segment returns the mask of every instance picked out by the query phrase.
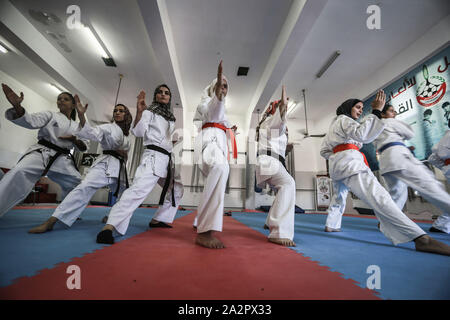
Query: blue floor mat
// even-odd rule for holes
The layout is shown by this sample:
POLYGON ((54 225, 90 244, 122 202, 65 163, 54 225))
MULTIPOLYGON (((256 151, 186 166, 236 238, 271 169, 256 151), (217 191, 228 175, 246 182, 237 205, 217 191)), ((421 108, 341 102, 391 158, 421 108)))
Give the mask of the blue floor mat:
MULTIPOLYGON (((328 233, 323 232, 327 215, 321 214, 300 214, 295 216, 295 231, 294 240, 297 245, 293 250, 308 257, 322 265, 342 274, 344 278, 354 279, 360 287, 366 288, 367 282, 373 271, 367 272, 367 268, 372 265, 378 266, 380 271, 381 288, 376 290, 380 298, 387 299, 411 300, 416 299, 431 300, 450 299, 450 257, 415 251, 413 242, 395 246, 391 244, 377 228, 378 220, 366 218, 344 216, 342 223, 342 232, 328 233)), ((263 229, 267 213, 233 213, 233 218, 268 236, 269 231, 263 229)), ((439 233, 429 233, 434 238, 450 245, 450 235, 439 233)), ((426 233, 432 224, 426 223, 417 223, 426 233)))
MULTIPOLYGON (((0 220, 0 287, 8 286, 17 278, 25 276, 33 276, 40 270, 53 267, 59 263, 67 262, 76 257, 80 257, 86 254, 102 248, 106 245, 96 243, 96 236, 104 225, 101 220, 111 209, 107 207, 88 207, 81 216, 81 220, 76 221, 70 229, 61 223, 57 223, 52 231, 42 234, 28 234, 28 230, 46 221, 55 209, 14 209, 5 214, 0 220)), ((115 241, 121 241, 148 230, 148 224, 157 209, 150 208, 138 208, 132 217, 126 235, 115 237, 115 241)), ((183 216, 193 211, 178 211, 175 219, 183 216)))

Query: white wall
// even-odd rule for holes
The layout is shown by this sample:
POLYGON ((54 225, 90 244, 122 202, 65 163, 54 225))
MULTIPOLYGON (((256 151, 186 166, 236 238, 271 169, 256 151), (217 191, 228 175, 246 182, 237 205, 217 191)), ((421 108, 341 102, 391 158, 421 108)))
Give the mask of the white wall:
MULTIPOLYGON (((0 95, 0 167, 9 168, 13 167, 22 154, 26 151, 29 146, 37 143, 37 130, 31 130, 20 127, 5 119, 5 111, 11 107, 2 91, 0 95)), ((22 91, 24 95, 24 99, 22 106, 30 113, 48 110, 58 111, 56 103, 57 93, 55 93, 55 101, 50 101, 44 98, 9 75, 0 70, 0 81, 11 87, 18 95, 22 91)))

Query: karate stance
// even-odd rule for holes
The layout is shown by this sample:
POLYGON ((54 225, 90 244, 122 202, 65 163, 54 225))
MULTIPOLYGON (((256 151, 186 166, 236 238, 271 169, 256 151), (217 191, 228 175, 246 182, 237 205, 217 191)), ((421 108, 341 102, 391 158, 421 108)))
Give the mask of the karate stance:
POLYGON ((380 231, 395 245, 411 241, 415 242, 416 250, 446 255, 450 255, 450 246, 440 242, 430 237, 416 224, 411 220, 399 209, 386 190, 382 187, 365 162, 365 158, 359 150, 362 144, 371 142, 381 134, 386 125, 379 119, 385 103, 385 95, 383 91, 379 91, 372 105, 373 114, 368 115, 360 124, 356 121, 363 112, 363 102, 356 99, 350 99, 344 102, 337 110, 337 117, 333 119, 329 131, 322 144, 320 154, 330 162, 330 176, 340 188, 350 189, 355 195, 369 205, 374 211, 376 216, 380 222, 380 231))
MULTIPOLYGON (((440 140, 432 149, 432 153, 428 159, 430 163, 441 170, 446 178, 448 183, 450 183, 450 131, 448 129, 446 133, 440 140)), ((429 231, 434 232, 439 232, 450 233, 450 219, 449 212, 447 211, 437 218, 433 224, 429 231)), ((447 124, 450 129, 450 117, 447 124)))
POLYGON ((256 139, 258 143, 258 153, 256 169, 256 176, 257 184, 267 183, 277 191, 275 199, 270 209, 266 221, 266 225, 270 231, 268 241, 285 246, 296 246, 293 241, 294 233, 295 200, 296 194, 295 181, 285 168, 285 158, 287 142, 286 125, 287 98, 284 85, 280 102, 273 103, 265 113, 256 130, 257 134, 256 139))
POLYGON ((124 191, 120 199, 112 208, 105 226, 97 236, 97 243, 114 244, 113 230, 117 232, 121 235, 125 234, 133 213, 142 203, 157 183, 164 184, 163 192, 168 191, 172 178, 171 156, 172 148, 172 144, 171 137, 174 130, 175 118, 170 109, 171 93, 169 88, 165 85, 160 85, 155 90, 152 105, 148 108, 145 103, 145 92, 141 91, 137 98, 137 109, 134 126, 130 131, 137 137, 143 137, 143 142, 146 148, 142 157, 141 162, 136 171, 133 183, 128 189, 124 191))
MULTIPOLYGON (((197 214, 197 234, 196 243, 204 247, 217 249, 225 247, 221 240, 212 235, 214 231, 222 232, 224 208, 224 198, 227 180, 229 173, 227 138, 227 133, 229 133, 233 139, 232 131, 225 115, 225 100, 228 90, 228 83, 226 79, 222 74, 222 60, 218 67, 217 77, 204 91, 201 102, 197 108, 197 115, 199 115, 202 122, 202 129, 200 134, 196 137, 195 150, 201 150, 201 154, 195 155, 194 161, 199 164, 200 169, 205 179, 204 188, 198 207, 197 214)), ((234 144, 233 150, 235 158, 237 157, 236 149, 234 144)))
POLYGON ((97 190, 107 186, 114 192, 116 197, 127 187, 126 161, 128 152, 130 148, 129 132, 132 121, 132 117, 127 107, 121 104, 116 105, 113 112, 113 116, 114 122, 93 127, 86 121, 85 114, 87 110, 87 104, 83 107, 77 95, 75 95, 77 112, 80 120, 80 124, 75 136, 93 141, 99 142, 103 150, 103 155, 98 158, 92 165, 88 173, 81 183, 69 193, 62 203, 58 206, 52 216, 45 222, 41 225, 30 230, 29 233, 43 233, 52 230, 55 223, 59 221, 70 227, 81 214, 97 190))
MULTIPOLYGON (((184 187, 181 178, 181 151, 178 156, 172 151, 172 160, 175 165, 174 174, 174 184, 173 189, 175 201, 175 206, 172 206, 171 196, 173 191, 169 191, 164 201, 163 205, 160 205, 150 222, 149 225, 150 228, 172 228, 172 224, 174 220, 180 202, 184 193, 184 187)), ((177 138, 179 139, 172 140, 173 146, 174 147, 183 141, 182 137, 177 138)))
POLYGON ((67 92, 59 94, 57 100, 59 112, 47 111, 29 114, 21 104, 24 99, 23 92, 18 96, 7 84, 2 84, 3 92, 13 108, 6 110, 5 117, 12 122, 27 129, 39 129, 37 137, 38 143, 29 147, 25 153, 14 167, 4 175, 0 182, 0 217, 26 198, 41 177, 47 176, 62 187, 62 199, 80 182, 81 176, 76 167, 75 161, 69 150, 74 147, 83 152, 87 149, 86 143, 74 137, 79 124, 75 120, 75 101, 73 96, 67 92))

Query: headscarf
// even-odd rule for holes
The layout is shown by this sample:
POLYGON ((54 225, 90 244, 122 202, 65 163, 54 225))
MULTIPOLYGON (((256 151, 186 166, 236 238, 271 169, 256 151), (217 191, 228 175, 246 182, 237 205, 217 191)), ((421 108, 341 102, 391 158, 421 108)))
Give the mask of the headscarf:
MULTIPOLYGON (((217 78, 215 78, 206 89, 207 92, 206 92, 209 97, 212 99, 215 93, 215 88, 214 88, 217 83, 217 78)), ((227 83, 228 89, 229 91, 229 84, 228 79, 224 76, 222 74, 222 76, 225 80, 227 83)))
POLYGON ((129 131, 131 127, 132 121, 133 119, 131 114, 128 108, 124 105, 120 103, 115 106, 115 107, 120 106, 124 107, 125 111, 125 113, 124 120, 120 122, 116 122, 116 123, 122 130, 125 136, 127 136, 129 135, 129 131))
POLYGON ((357 99, 348 99, 339 106, 336 111, 337 116, 341 115, 345 115, 353 119, 352 115, 351 114, 352 109, 357 103, 362 102, 361 100, 357 99))
MULTIPOLYGON (((197 107, 196 112, 193 119, 194 123, 195 124, 202 121, 207 111, 207 105, 209 102, 213 97, 215 95, 214 88, 217 82, 217 78, 215 78, 203 91, 200 101, 199 105, 197 107)), ((228 86, 228 91, 229 89, 229 83, 226 77, 224 75, 223 77, 226 81, 228 86)), ((225 98, 224 96, 224 100, 225 102, 225 98)))
POLYGON ((167 85, 163 84, 161 84, 155 89, 152 103, 148 108, 148 110, 163 117, 168 121, 173 121, 175 123, 176 119, 170 109, 171 105, 171 100, 172 94, 170 89, 167 85), (167 104, 163 104, 156 101, 156 96, 158 92, 161 87, 164 87, 168 89, 170 94, 170 98, 168 103, 167 104))

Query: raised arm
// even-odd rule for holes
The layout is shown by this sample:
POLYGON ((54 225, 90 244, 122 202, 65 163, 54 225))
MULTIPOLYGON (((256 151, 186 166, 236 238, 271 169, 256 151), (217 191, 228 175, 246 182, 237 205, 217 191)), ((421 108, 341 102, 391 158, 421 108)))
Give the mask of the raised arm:
POLYGON ((88 106, 88 104, 87 104, 83 107, 78 95, 75 95, 74 98, 76 103, 76 107, 77 113, 79 117, 80 121, 80 126, 83 128, 86 122, 85 114, 87 110, 88 106))
POLYGON ((378 137, 384 129, 385 126, 379 118, 382 110, 384 106, 386 97, 383 91, 381 89, 377 94, 375 99, 372 103, 373 115, 367 116, 363 122, 359 123, 348 117, 343 117, 341 123, 342 129, 349 138, 354 140, 365 144, 370 143, 378 137))
POLYGON ((23 92, 20 92, 20 96, 17 95, 10 87, 3 83, 2 84, 2 88, 5 95, 7 99, 14 108, 15 110, 15 114, 14 119, 20 118, 21 117, 25 114, 25 110, 21 105, 22 102, 24 98, 24 96, 23 92))
POLYGON ((145 103, 145 92, 143 91, 141 91, 137 97, 137 110, 133 128, 134 127, 137 127, 136 126, 139 122, 141 118, 143 113, 147 108, 146 104, 145 103))
POLYGON ((218 67, 217 74, 217 81, 215 87, 215 95, 221 102, 223 99, 224 94, 222 89, 223 77, 223 73, 222 60, 221 60, 218 67))
POLYGON ((5 95, 7 99, 13 107, 5 111, 5 117, 17 125, 29 129, 38 129, 44 127, 52 118, 52 113, 49 111, 40 112, 31 114, 28 114, 25 109, 20 105, 24 99, 24 95, 22 91, 19 96, 7 85, 2 83, 2 88, 5 95))

